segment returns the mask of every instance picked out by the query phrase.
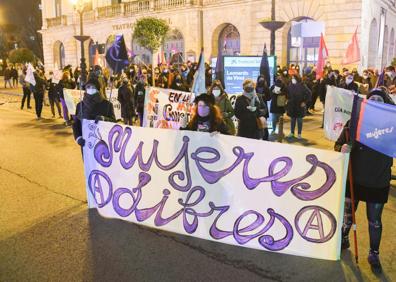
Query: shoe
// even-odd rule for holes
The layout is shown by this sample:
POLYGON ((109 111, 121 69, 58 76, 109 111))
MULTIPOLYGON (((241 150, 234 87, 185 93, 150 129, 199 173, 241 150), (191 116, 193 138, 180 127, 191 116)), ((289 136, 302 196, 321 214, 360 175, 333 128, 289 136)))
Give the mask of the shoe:
POLYGON ((272 131, 270 135, 275 135, 277 133, 274 131, 272 131))
POLYGON ((344 250, 349 249, 350 245, 349 238, 347 237, 343 237, 342 240, 341 245, 341 249, 344 250))
POLYGON ((297 139, 302 139, 301 133, 300 135, 299 133, 297 139))
POLYGON ((294 138, 295 137, 294 133, 291 133, 286 137, 290 138, 294 138))
POLYGON ((307 111, 306 114, 308 116, 312 116, 313 114, 311 112, 307 111))
POLYGON ((64 118, 62 116, 58 116, 59 120, 60 119, 64 118))
POLYGON ((379 252, 377 251, 370 250, 368 258, 368 262, 371 266, 372 271, 375 273, 380 273, 382 272, 382 268, 379 257, 379 252))
POLYGON ((55 115, 52 115, 53 120, 55 117, 55 115))
POLYGON ((32 107, 30 106, 28 106, 28 109, 32 109, 32 107))

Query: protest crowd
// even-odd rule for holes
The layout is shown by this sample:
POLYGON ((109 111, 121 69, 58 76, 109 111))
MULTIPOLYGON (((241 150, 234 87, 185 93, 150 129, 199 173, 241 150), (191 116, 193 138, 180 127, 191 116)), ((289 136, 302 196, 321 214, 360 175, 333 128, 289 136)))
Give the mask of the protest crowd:
MULTIPOLYGON (((278 66, 271 86, 266 75, 262 74, 257 77, 246 79, 243 83, 243 92, 236 98, 234 106, 224 87, 224 82, 209 65, 205 63, 205 93, 195 93, 193 116, 189 120, 182 119, 179 129, 231 135, 268 141, 270 134, 281 134, 282 129, 278 131, 279 122, 285 114, 290 118, 290 131, 289 138, 302 138, 304 116, 313 115, 318 98, 324 109, 328 86, 343 88, 364 95, 367 99, 389 104, 395 104, 389 94, 396 94, 396 74, 394 66, 388 66, 382 71, 367 69, 360 73, 355 69, 335 69, 328 61, 323 69, 323 74, 317 79, 316 66, 309 66, 303 69, 296 65, 285 67, 278 66)), ((26 66, 18 78, 23 87, 22 110, 26 101, 29 108, 31 92, 34 96, 37 119, 41 119, 44 97, 48 97, 53 117, 64 118, 66 126, 72 126, 76 142, 82 147, 86 144, 82 136, 81 119, 87 119, 117 122, 112 105, 108 100, 105 90, 111 88, 121 106, 121 117, 126 125, 142 126, 145 107, 146 90, 149 86, 185 92, 193 92, 195 75, 199 67, 199 63, 189 61, 182 64, 160 64, 155 67, 130 63, 120 74, 112 75, 109 69, 98 66, 91 67, 86 75, 87 81, 84 86, 80 84, 81 69, 77 67, 67 66, 56 76, 54 71, 49 71, 46 78, 44 68, 37 67, 32 71, 36 85, 31 85, 25 77, 29 76, 26 66), (64 89, 80 89, 83 97, 76 107, 76 113, 69 113, 64 100, 64 89)), ((352 205, 357 208, 359 201, 367 201, 367 215, 369 223, 370 245, 369 262, 374 269, 380 270, 379 249, 382 229, 381 216, 384 205, 388 199, 393 159, 358 142, 351 142, 348 136, 349 124, 347 123, 335 146, 335 150, 345 153, 351 152, 355 190, 355 200, 351 201, 349 184, 347 188, 343 233, 342 248, 349 248, 349 231, 352 225, 352 205)), ((10 79, 6 79, 6 83, 11 84, 10 79)))

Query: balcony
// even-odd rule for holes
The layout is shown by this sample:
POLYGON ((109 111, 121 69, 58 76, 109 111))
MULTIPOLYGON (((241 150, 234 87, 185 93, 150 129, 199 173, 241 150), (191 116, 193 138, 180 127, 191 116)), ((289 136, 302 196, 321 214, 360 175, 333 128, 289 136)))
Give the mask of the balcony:
POLYGON ((119 4, 115 5, 114 5, 102 7, 98 7, 97 10, 97 16, 99 19, 102 18, 113 17, 120 16, 122 15, 121 10, 122 12, 122 6, 119 4))
POLYGON ((48 18, 46 19, 48 28, 60 26, 67 25, 67 16, 63 15, 63 16, 52 18, 48 18))
POLYGON ((124 3, 124 14, 128 16, 144 12, 146 12, 150 11, 150 1, 148 0, 138 0, 140 1, 136 1, 124 3))
MULTIPOLYGON (((194 6, 197 3, 202 0, 133 0, 135 1, 126 2, 114 5, 101 7, 97 7, 96 9, 86 11, 83 15, 84 22, 93 22, 100 19, 127 16, 131 16, 150 12, 168 10, 194 6)), ((50 18, 46 19, 48 28, 64 25, 67 25, 67 16, 60 16, 62 17, 50 18)), ((75 12, 73 16, 73 21, 75 22, 79 19, 75 12)), ((203 0, 205 1, 230 1, 228 0, 203 0)), ((68 23, 72 25, 72 22, 68 23)))

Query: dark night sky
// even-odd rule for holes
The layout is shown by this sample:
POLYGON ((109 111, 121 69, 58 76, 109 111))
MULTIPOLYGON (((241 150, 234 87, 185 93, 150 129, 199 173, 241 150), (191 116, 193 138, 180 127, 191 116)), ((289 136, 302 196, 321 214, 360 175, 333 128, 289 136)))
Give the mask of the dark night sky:
POLYGON ((37 30, 40 30, 42 25, 41 12, 39 9, 40 0, 0 0, 0 25, 9 24, 16 25, 17 29, 16 34, 18 37, 21 47, 26 47, 30 49, 37 55, 42 58, 41 36, 37 32, 37 30), (32 39, 34 35, 34 41, 32 39))

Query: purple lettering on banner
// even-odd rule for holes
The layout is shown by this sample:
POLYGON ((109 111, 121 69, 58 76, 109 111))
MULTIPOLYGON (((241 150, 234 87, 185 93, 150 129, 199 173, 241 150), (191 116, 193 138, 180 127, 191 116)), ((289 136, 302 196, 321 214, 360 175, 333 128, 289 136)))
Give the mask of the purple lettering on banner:
POLYGON ((97 203, 99 208, 101 208, 107 205, 111 200, 113 191, 112 188, 112 183, 108 175, 105 173, 101 171, 97 170, 92 170, 89 176, 88 181, 89 189, 94 198, 96 203, 97 203), (100 201, 97 200, 96 193, 98 193, 100 197, 100 201), (105 190, 107 190, 107 197, 105 197, 105 190), (104 186, 102 182, 103 180, 106 185, 105 184, 104 186))
POLYGON ((160 162, 158 158, 158 147, 159 143, 158 140, 154 140, 150 156, 146 163, 143 159, 143 148, 144 142, 140 142, 136 150, 128 161, 126 160, 125 153, 132 135, 132 128, 128 127, 124 128, 119 125, 114 125, 109 132, 108 141, 108 145, 102 140, 97 143, 94 149, 94 156, 96 161, 101 165, 108 168, 112 163, 113 159, 113 151, 116 153, 120 153, 120 163, 123 168, 127 170, 133 167, 137 158, 139 167, 143 171, 149 171, 152 165, 153 161, 155 161, 156 165, 162 170, 168 171, 176 167, 183 158, 184 161, 185 172, 179 170, 171 173, 169 176, 169 184, 175 189, 179 191, 186 192, 191 188, 192 184, 188 154, 188 148, 189 138, 186 136, 183 137, 183 145, 177 157, 170 164, 165 165, 160 162), (186 181, 185 185, 176 184, 175 176, 181 181, 186 181))
POLYGON ((300 210, 297 214, 295 218, 295 226, 297 231, 303 239, 310 242, 317 243, 324 243, 330 240, 334 235, 336 231, 337 222, 333 214, 329 211, 322 207, 316 206, 306 206, 300 210), (325 235, 322 218, 321 214, 324 214, 330 223, 330 228, 328 234, 325 235), (311 212, 311 214, 304 226, 305 226, 302 231, 300 225, 302 224, 301 219, 303 215, 308 212, 311 212), (319 234, 319 238, 313 238, 308 236, 307 234, 309 230, 316 230, 319 234), (317 224, 313 224, 315 219, 317 220, 317 224))
POLYGON ((146 173, 143 172, 139 173, 139 182, 136 188, 134 188, 131 190, 127 188, 121 188, 117 189, 114 193, 113 200, 113 207, 116 213, 122 217, 126 217, 133 213, 134 212, 142 197, 142 193, 141 189, 147 184, 151 181, 151 176, 146 173), (132 206, 128 209, 125 209, 121 207, 119 201, 120 201, 120 197, 124 195, 125 194, 127 194, 132 198, 133 202, 132 206))
POLYGON ((286 218, 277 213, 272 209, 267 209, 267 211, 270 216, 268 223, 257 233, 249 235, 242 235, 242 232, 250 232, 256 229, 264 223, 264 216, 257 212, 250 210, 244 213, 235 221, 233 231, 226 231, 222 230, 217 227, 219 218, 229 209, 229 206, 215 207, 213 203, 210 203, 211 208, 220 212, 215 219, 209 231, 211 237, 218 240, 233 235, 234 239, 240 244, 245 244, 258 236, 258 243, 265 248, 272 251, 278 251, 287 247, 293 239, 293 228, 286 218), (270 230, 274 223, 277 218, 286 229, 286 235, 279 240, 275 240, 271 235, 263 235, 270 230), (242 219, 252 214, 256 216, 255 221, 249 225, 241 229, 238 229, 242 219))
POLYGON ((221 171, 212 171, 203 167, 200 163, 207 163, 211 164, 216 162, 220 159, 220 155, 217 149, 209 147, 199 147, 195 152, 191 154, 191 158, 195 161, 197 167, 201 175, 207 183, 212 184, 218 182, 221 178, 225 176, 231 172, 241 163, 244 158, 244 151, 241 147, 237 147, 233 148, 233 152, 237 157, 234 163, 228 168, 221 171), (212 158, 205 158, 199 157, 199 153, 210 153, 214 155, 212 158))

